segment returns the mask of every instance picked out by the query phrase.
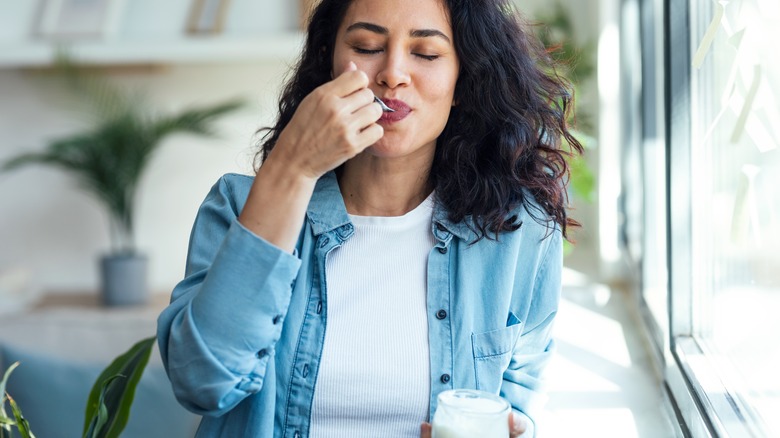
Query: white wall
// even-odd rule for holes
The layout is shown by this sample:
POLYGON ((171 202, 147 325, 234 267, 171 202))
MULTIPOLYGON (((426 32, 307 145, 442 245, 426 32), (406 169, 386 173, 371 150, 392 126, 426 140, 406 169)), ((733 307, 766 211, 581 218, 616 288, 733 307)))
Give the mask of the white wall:
MULTIPOLYGON (((223 120, 220 126, 221 138, 206 139, 183 135, 172 137, 163 144, 151 162, 139 189, 137 213, 137 236, 139 247, 151 257, 150 285, 153 291, 168 291, 182 276, 190 227, 198 206, 209 189, 219 176, 227 172, 251 173, 255 147, 253 135, 257 128, 271 123, 276 113, 276 95, 286 67, 283 63, 180 67, 148 72, 112 73, 120 85, 146 88, 151 106, 163 110, 177 110, 191 105, 208 104, 239 96, 251 103, 247 108, 223 120)), ((109 249, 107 221, 101 206, 77 188, 71 178, 60 170, 41 167, 30 167, 0 176, 0 272, 14 267, 28 269, 33 273, 35 286, 53 292, 93 291, 97 289, 97 257, 109 249)), ((0 161, 22 152, 40 150, 48 139, 68 134, 80 125, 83 114, 68 110, 66 101, 38 75, 20 71, 0 71, 0 161)))

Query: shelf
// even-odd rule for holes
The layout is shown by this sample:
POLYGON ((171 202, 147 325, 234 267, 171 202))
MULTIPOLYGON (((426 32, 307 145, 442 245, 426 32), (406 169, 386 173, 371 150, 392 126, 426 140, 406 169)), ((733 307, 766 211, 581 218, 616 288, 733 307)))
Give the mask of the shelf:
POLYGON ((58 46, 65 47, 77 63, 100 66, 158 64, 205 64, 230 62, 293 61, 300 53, 304 40, 303 33, 290 32, 280 35, 243 37, 229 36, 207 37, 194 37, 166 40, 125 40, 78 41, 66 44, 42 41, 18 43, 14 44, 0 43, 0 69, 23 68, 38 68, 51 66, 55 59, 58 46))

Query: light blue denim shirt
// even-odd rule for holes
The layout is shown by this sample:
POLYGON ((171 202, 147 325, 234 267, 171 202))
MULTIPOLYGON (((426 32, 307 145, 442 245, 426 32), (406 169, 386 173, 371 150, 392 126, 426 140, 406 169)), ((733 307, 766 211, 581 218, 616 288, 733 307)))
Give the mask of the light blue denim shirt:
MULTIPOLYGON (((174 289, 170 304, 158 318, 158 341, 162 358, 178 400, 191 411, 204 416, 197 437, 307 437, 312 404, 328 316, 325 270, 326 256, 354 233, 335 176, 332 172, 318 180, 294 254, 283 251, 247 230, 237 221, 254 179, 232 173, 221 178, 202 203, 193 227, 184 278, 174 289)), ((430 353, 430 419, 436 409, 438 393, 451 388, 474 388, 500 394, 517 410, 531 417, 544 397, 539 376, 552 352, 551 327, 558 307, 562 269, 562 237, 559 229, 551 230, 532 219, 523 207, 517 210, 522 226, 516 231, 501 234, 499 241, 483 239, 475 243, 476 235, 463 223, 452 223, 437 203, 431 227, 436 243, 428 258, 427 279, 428 334, 430 353)))

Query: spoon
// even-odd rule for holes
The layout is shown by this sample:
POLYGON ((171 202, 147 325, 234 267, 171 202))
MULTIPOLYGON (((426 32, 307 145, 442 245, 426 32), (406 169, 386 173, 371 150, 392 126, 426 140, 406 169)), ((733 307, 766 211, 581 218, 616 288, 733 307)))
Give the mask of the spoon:
POLYGON ((387 106, 379 97, 375 96, 374 97, 374 101, 378 103, 384 112, 395 112, 395 110, 387 106))

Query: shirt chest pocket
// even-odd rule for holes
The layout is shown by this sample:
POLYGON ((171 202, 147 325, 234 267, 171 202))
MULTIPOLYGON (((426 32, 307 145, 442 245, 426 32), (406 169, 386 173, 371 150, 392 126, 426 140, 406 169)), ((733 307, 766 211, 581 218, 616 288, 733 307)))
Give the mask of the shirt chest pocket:
POLYGON ((486 332, 471 334, 474 361, 476 384, 477 389, 495 393, 499 392, 504 372, 510 364, 513 350, 522 332, 523 324, 511 311, 506 327, 486 332))

